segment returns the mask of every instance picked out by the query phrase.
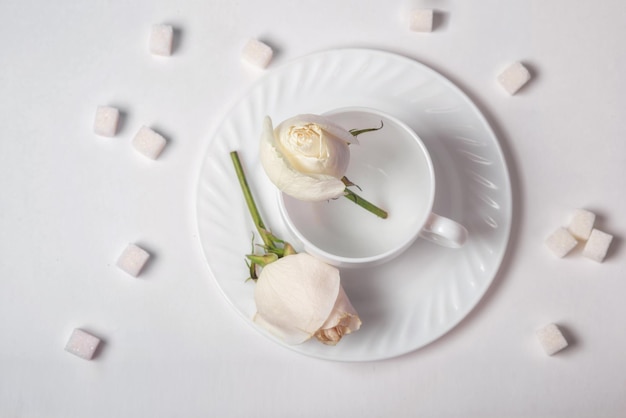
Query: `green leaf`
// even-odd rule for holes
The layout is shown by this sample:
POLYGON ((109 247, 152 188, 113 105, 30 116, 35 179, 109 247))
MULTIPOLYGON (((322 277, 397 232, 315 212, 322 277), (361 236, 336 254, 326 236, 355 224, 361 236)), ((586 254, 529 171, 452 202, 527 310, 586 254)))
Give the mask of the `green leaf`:
POLYGON ((384 125, 383 121, 381 119, 381 126, 377 128, 372 128, 360 129, 353 129, 349 130, 350 133, 355 137, 356 137, 361 134, 364 133, 375 131, 382 129, 384 125))

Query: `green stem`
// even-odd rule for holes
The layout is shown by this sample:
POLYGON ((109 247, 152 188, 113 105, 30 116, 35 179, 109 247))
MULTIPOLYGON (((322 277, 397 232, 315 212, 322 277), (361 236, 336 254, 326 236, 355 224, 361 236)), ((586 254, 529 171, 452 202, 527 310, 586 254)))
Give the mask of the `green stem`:
POLYGON ((382 209, 373 204, 347 188, 346 187, 344 196, 348 199, 377 216, 385 220, 388 216, 388 213, 382 209))
POLYGON ((272 248, 275 246, 271 233, 269 233, 264 224, 253 197, 246 179, 241 162, 238 155, 237 151, 233 151, 230 153, 235 169, 236 173, 250 213, 254 223, 264 243, 268 248, 272 248))
MULTIPOLYGON (((388 213, 360 196, 347 188, 347 187, 354 186, 361 190, 359 186, 353 183, 344 176, 342 180, 346 187, 344 196, 355 203, 379 217, 385 220, 388 216, 388 213)), ((361 134, 369 132, 377 131, 383 128, 384 124, 381 119, 381 123, 380 127, 374 128, 356 129, 352 129, 348 131, 355 137, 361 134)))

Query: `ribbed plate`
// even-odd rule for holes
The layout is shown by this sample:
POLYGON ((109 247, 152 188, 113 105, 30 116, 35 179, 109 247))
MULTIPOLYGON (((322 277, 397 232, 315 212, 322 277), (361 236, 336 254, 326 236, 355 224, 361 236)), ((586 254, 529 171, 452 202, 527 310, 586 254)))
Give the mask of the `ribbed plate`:
POLYGON ((247 323, 282 345, 250 321, 255 311, 253 296, 254 283, 244 281, 248 275, 243 256, 251 251, 252 225, 228 153, 238 149, 254 194, 266 223, 278 235, 292 240, 279 216, 275 188, 266 178, 257 158, 261 124, 264 116, 269 115, 277 122, 300 113, 323 113, 336 108, 358 106, 375 108, 395 116, 412 127, 428 147, 434 163, 437 185, 434 211, 465 224, 471 237, 461 250, 450 250, 419 239, 406 253, 390 263, 375 268, 342 271, 342 284, 364 322, 361 330, 345 338, 334 348, 312 341, 289 348, 314 357, 342 361, 369 361, 397 356, 422 347, 445 334, 465 317, 482 297, 497 273, 506 249, 511 225, 511 192, 508 171, 496 137, 475 105, 451 82, 418 62, 386 52, 361 49, 344 49, 313 54, 290 62, 270 72, 234 107, 215 132, 207 151, 197 188, 197 217, 200 240, 211 272, 226 297, 247 323))

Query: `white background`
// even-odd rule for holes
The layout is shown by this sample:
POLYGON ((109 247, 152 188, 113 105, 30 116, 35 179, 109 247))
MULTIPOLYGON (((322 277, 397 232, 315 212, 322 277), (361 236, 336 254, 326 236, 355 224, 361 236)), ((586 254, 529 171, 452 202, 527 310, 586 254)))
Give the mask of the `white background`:
POLYGON ((0 1, 0 374, 0 417, 410 417, 617 417, 626 415, 626 363, 624 238, 626 234, 626 125, 623 118, 626 107, 626 5, 621 1, 385 1, 381 0, 303 1, 35 1, 0 1), (195 189, 205 148, 224 114, 263 73, 240 63, 240 50, 249 37, 259 37, 277 51, 268 71, 307 53, 342 47, 369 47, 403 54, 426 64, 452 80, 476 102, 498 135, 510 168, 514 197, 514 224, 508 252, 498 276, 477 308, 454 330, 427 347, 396 359, 365 363, 339 363, 307 358, 264 338, 238 316, 219 291, 203 259, 194 217, 195 189), (603 265, 583 258, 579 249, 564 259, 556 259, 543 245, 544 238, 581 206, 599 214, 597 226, 616 237, 603 265), (143 123, 152 126, 169 138, 167 148, 155 163, 132 151, 129 140, 143 123), (115 260, 127 242, 138 242, 154 255, 140 279, 130 278, 115 267, 115 260), (64 344, 74 327, 82 327, 105 340, 96 358, 89 363, 63 351, 64 344), (171 58, 153 58, 146 49, 150 28, 153 23, 169 23, 177 28, 175 52, 171 58), (494 80, 499 71, 516 59, 527 64, 534 79, 514 97, 508 96, 494 80), (543 353, 534 336, 535 329, 552 321, 563 325, 572 346, 551 358, 543 353), (124 112, 118 136, 107 140, 91 133, 95 108, 102 103, 119 107, 124 112), (430 35, 409 32, 407 14, 414 6, 437 9, 436 28, 430 35))

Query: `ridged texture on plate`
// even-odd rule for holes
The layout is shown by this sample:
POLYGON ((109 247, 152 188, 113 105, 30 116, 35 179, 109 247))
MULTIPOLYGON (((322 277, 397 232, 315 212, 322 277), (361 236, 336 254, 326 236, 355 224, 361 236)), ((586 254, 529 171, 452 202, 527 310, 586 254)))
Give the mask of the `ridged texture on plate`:
POLYGON ((471 236, 461 250, 451 250, 420 240, 393 262, 375 268, 342 271, 342 284, 363 321, 362 329, 332 348, 313 341, 289 348, 308 355, 340 361, 365 361, 393 357, 419 348, 440 337, 461 321, 479 301, 496 275, 505 251, 511 223, 511 192, 507 168, 496 138, 481 114, 466 96, 445 78, 415 61, 382 51, 349 49, 318 53, 295 60, 267 74, 230 112, 215 132, 207 151, 198 186, 197 209, 199 236, 209 266, 223 294, 250 325, 254 313, 253 282, 244 283, 247 276, 243 255, 250 251, 253 228, 229 156, 230 151, 239 150, 254 194, 265 220, 275 232, 289 239, 278 213, 275 189, 266 178, 258 161, 258 144, 263 117, 268 114, 277 122, 300 113, 322 113, 338 108, 352 106, 372 107, 396 116, 412 127, 428 147, 435 167, 437 190, 434 211, 465 224, 471 236))

